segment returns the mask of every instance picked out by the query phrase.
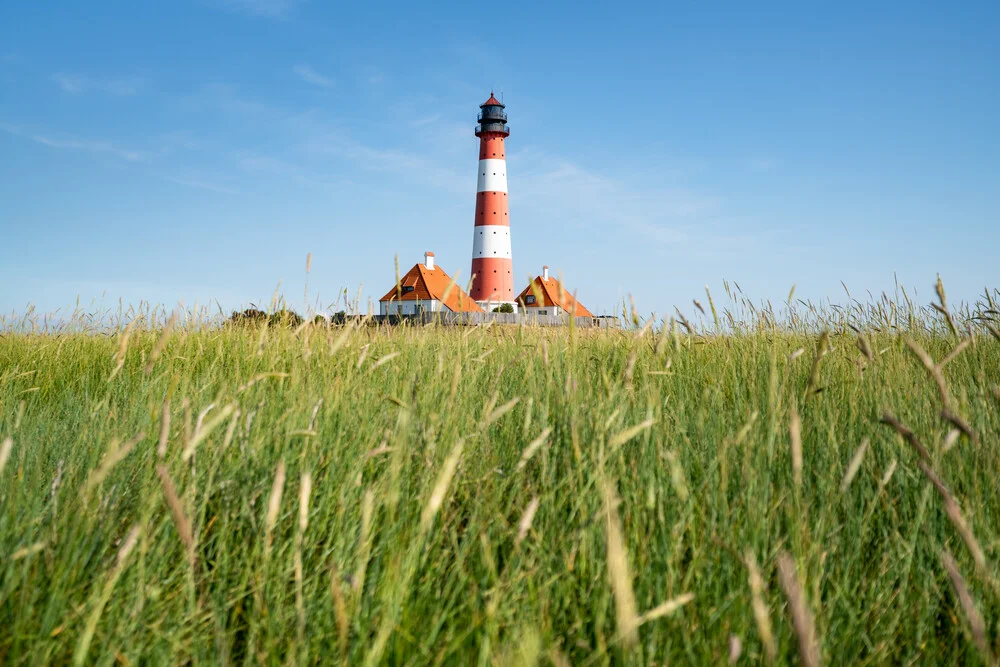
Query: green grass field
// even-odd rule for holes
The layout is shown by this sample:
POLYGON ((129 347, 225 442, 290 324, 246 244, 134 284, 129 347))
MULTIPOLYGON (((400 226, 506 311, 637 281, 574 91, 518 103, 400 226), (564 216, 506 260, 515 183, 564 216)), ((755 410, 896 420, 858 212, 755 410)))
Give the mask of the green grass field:
POLYGON ((1000 652, 1000 344, 985 325, 997 310, 989 298, 948 323, 939 313, 885 302, 843 311, 772 314, 754 310, 693 323, 607 331, 502 327, 318 327, 238 329, 140 319, 124 333, 37 332, 30 316, 0 335, 0 655, 3 664, 347 663, 356 664, 720 664, 724 663, 987 664, 1000 652), (886 412, 913 433, 909 441, 882 420, 886 412))

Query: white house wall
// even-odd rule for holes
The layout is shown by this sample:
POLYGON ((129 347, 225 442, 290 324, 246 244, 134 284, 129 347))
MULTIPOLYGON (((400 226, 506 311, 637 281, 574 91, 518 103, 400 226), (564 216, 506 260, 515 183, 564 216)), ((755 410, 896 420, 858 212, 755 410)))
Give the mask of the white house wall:
POLYGON ((403 300, 401 301, 380 301, 380 314, 385 315, 413 315, 419 312, 437 312, 441 310, 449 310, 442 307, 440 300, 425 300, 421 301, 411 300, 403 300))

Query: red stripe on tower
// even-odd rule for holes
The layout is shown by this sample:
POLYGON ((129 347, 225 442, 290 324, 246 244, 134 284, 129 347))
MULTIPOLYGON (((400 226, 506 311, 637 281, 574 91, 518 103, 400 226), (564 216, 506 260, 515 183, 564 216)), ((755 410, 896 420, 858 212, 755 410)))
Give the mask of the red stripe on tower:
POLYGON ((505 139, 510 134, 504 105, 491 94, 490 98, 481 105, 475 135, 480 138, 479 164, 472 260, 472 280, 471 297, 487 310, 504 303, 514 304, 513 279, 507 192, 505 149, 505 139))

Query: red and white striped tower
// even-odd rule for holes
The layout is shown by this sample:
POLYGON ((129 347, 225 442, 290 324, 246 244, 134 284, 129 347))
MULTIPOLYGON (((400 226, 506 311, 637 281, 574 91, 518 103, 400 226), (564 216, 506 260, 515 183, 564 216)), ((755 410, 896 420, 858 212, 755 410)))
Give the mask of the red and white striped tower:
POLYGON ((510 135, 504 105, 491 93, 490 97, 480 108, 475 134, 480 140, 478 182, 471 272, 473 279, 470 296, 488 311, 506 302, 515 307, 509 218, 508 211, 505 151, 505 138, 510 135))

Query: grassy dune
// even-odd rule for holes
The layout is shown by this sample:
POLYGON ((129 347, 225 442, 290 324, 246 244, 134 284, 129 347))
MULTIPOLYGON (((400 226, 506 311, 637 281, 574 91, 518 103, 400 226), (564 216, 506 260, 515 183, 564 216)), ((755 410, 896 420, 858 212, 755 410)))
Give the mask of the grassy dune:
POLYGON ((234 329, 140 319, 124 333, 40 333, 21 322, 0 339, 0 662, 20 663, 370 663, 527 664, 680 663, 701 664, 815 661, 837 664, 975 664, 995 659, 1000 631, 1000 344, 985 327, 992 302, 949 317, 887 302, 841 312, 768 315, 744 304, 736 319, 706 311, 708 321, 605 332, 528 328, 321 327, 234 329))

